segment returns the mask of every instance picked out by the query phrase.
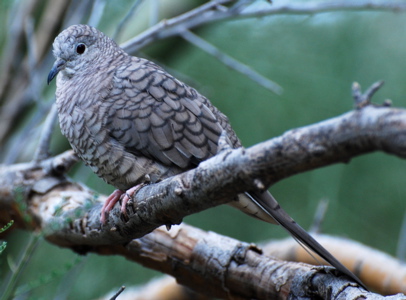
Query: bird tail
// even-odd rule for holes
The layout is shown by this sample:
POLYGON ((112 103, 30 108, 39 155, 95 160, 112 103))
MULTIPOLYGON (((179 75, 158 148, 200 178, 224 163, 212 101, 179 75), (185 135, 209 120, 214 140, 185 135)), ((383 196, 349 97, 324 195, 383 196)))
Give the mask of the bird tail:
POLYGON ((240 195, 239 200, 231 203, 230 204, 248 214, 264 221, 275 224, 279 224, 293 236, 301 245, 317 254, 327 262, 341 272, 356 282, 365 289, 367 289, 360 279, 349 270, 342 264, 297 223, 284 211, 270 193, 266 191, 267 192, 255 192, 245 193, 244 195, 240 195), (243 201, 246 196, 248 201, 243 201), (254 203, 256 207, 252 207, 254 203))

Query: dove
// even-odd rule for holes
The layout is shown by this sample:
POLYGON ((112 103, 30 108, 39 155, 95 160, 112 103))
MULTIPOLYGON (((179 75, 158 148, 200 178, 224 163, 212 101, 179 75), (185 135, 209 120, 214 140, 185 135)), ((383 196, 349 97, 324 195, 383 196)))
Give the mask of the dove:
MULTIPOLYGON (((101 212, 101 223, 105 224, 107 214, 121 198, 121 210, 125 215, 127 202, 143 185, 156 183, 164 179, 197 167, 199 163, 217 154, 220 135, 224 132, 227 144, 232 148, 240 148, 241 144, 227 117, 221 112, 205 97, 191 87, 177 79, 155 63, 145 59, 129 55, 111 39, 96 28, 86 25, 73 25, 61 32, 54 40, 53 51, 56 60, 48 76, 48 85, 56 75, 56 100, 61 131, 68 140, 76 154, 103 180, 118 189, 107 198, 101 212)), ((269 223, 280 224, 299 242, 316 253, 338 270, 365 288, 361 281, 322 246, 287 214, 269 192, 255 192, 250 191, 242 194, 230 204, 248 214, 269 223)))

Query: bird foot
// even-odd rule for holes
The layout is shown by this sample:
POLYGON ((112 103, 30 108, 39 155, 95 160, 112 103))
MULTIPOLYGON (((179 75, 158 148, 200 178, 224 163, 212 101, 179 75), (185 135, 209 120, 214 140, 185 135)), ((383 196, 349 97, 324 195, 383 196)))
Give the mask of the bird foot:
POLYGON ((100 220, 102 224, 105 224, 106 220, 106 218, 111 210, 114 206, 120 199, 124 192, 120 190, 115 190, 105 201, 103 206, 101 210, 101 215, 100 220))
POLYGON ((126 207, 127 204, 132 198, 140 189, 146 185, 147 184, 141 183, 143 184, 139 184, 127 190, 124 194, 121 205, 121 211, 123 214, 123 215, 127 216, 126 207))
POLYGON ((142 187, 146 185, 146 184, 142 183, 144 184, 139 184, 129 189, 125 192, 124 192, 120 190, 116 190, 106 199, 104 204, 101 210, 101 215, 100 220, 102 224, 106 224, 106 218, 116 203, 122 198, 121 207, 121 211, 123 215, 127 216, 126 207, 127 204, 132 198, 142 187))

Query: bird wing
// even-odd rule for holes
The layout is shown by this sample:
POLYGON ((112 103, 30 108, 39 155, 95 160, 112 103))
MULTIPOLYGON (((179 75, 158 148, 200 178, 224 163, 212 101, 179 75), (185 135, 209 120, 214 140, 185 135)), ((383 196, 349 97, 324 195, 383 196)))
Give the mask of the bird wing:
MULTIPOLYGON (((110 131, 109 135, 124 146, 126 150, 137 155, 141 155, 158 161, 164 165, 175 165, 182 169, 188 169, 195 166, 200 162, 216 154, 218 139, 223 129, 221 125, 224 120, 218 120, 224 117, 209 101, 194 90, 176 79, 151 62, 137 58, 132 58, 132 64, 124 64, 116 70, 115 75, 112 80, 112 86, 105 100, 110 102, 109 106, 106 126, 110 131)), ((235 135, 230 126, 231 135, 235 135)))

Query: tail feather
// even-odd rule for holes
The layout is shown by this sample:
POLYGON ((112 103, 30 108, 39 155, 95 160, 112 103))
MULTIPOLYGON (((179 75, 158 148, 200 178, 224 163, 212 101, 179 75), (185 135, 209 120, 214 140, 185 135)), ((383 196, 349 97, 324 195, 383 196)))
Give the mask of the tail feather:
POLYGON ((362 283, 360 279, 349 270, 342 264, 297 223, 282 209, 278 203, 269 192, 260 193, 259 192, 244 193, 267 214, 272 218, 265 219, 258 216, 258 218, 262 219, 267 222, 274 223, 273 220, 274 220, 289 232, 300 244, 305 246, 317 254, 331 265, 367 290, 366 286, 362 283))

